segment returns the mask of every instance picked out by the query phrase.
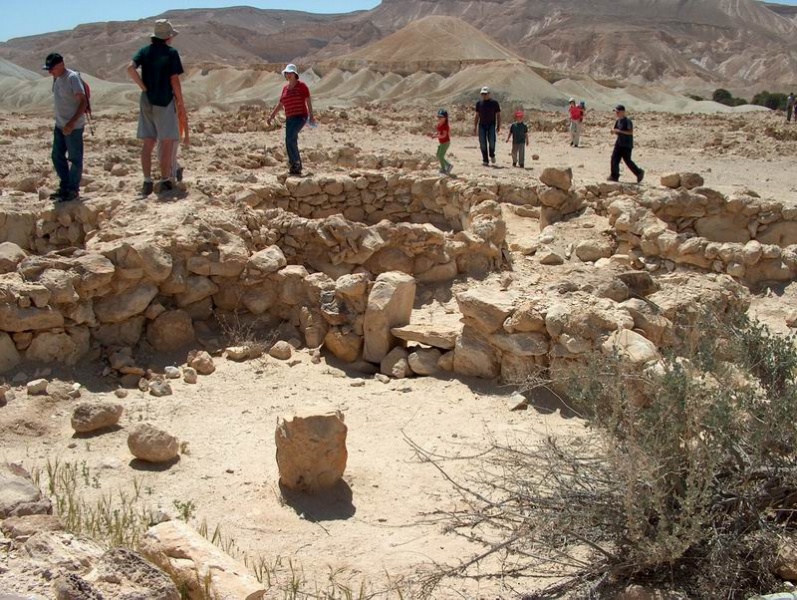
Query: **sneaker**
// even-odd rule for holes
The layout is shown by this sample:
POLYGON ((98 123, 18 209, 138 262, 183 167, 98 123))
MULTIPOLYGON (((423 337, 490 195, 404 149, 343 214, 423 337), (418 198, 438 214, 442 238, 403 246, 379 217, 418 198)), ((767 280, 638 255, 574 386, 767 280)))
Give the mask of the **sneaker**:
POLYGON ((496 159, 493 155, 490 160, 492 165, 495 165, 496 163, 496 159))
POLYGON ((175 176, 177 182, 181 182, 183 181, 183 177, 184 171, 183 167, 180 167, 176 169, 175 176))
POLYGON ((483 164, 483 166, 487 167, 488 165, 489 167, 489 163, 486 161, 484 161, 483 164))
POLYGON ((439 173, 439 174, 443 175, 447 174, 447 173, 446 169, 442 168, 438 171, 439 173))
POLYGON ((154 182, 150 181, 146 181, 143 183, 142 190, 142 197, 146 197, 152 194, 154 190, 154 182))
POLYGON ((57 190, 59 191, 54 192, 49 195, 49 199, 55 201, 60 201, 66 194, 66 192, 62 190, 57 190))
POLYGON ((609 176, 606 181, 617 182, 619 181, 619 178, 614 178, 616 177, 609 176))
POLYGON ((524 169, 525 167, 523 166, 525 165, 521 163, 519 166, 519 168, 524 169))
POLYGON ((637 176, 637 183, 641 183, 642 182, 644 178, 645 172, 644 170, 640 170, 639 174, 637 176))
POLYGON ((158 188, 158 193, 167 193, 173 191, 175 188, 174 184, 171 180, 166 179, 159 181, 158 188))
POLYGON ((512 167, 516 167, 517 166, 516 162, 513 162, 512 165, 512 167))
POLYGON ((449 163, 445 170, 445 172, 447 175, 451 173, 453 169, 453 165, 449 163))

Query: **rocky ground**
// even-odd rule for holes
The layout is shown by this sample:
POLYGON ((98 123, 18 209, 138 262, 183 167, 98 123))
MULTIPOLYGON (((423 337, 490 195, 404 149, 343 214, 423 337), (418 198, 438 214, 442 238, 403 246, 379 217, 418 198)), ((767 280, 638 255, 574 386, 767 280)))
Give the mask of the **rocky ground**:
MULTIPOLYGON (((7 405, 0 407, 0 458, 39 472, 44 485, 48 461, 77 466, 79 493, 90 503, 122 494, 163 517, 184 518, 197 528, 221 529, 225 550, 275 579, 265 597, 280 598, 289 582, 299 577, 309 589, 335 585, 381 591, 396 585, 408 598, 417 593, 418 579, 436 564, 454 564, 481 549, 445 531, 443 514, 461 502, 458 493, 436 468, 418 458, 409 441, 439 456, 452 477, 466 482, 475 475, 467 458, 485 450, 493 439, 533 441, 547 435, 577 436, 585 425, 552 396, 530 398, 528 410, 518 411, 514 387, 445 373, 434 377, 386 378, 311 349, 287 347, 284 352, 237 362, 232 354, 214 353, 215 370, 208 375, 189 373, 185 355, 137 354, 134 361, 118 354, 95 354, 75 368, 24 364, 6 374, 7 405), (342 411, 348 430, 348 461, 343 484, 324 502, 282 492, 278 484, 275 433, 278 418, 306 409, 342 411), (141 461, 127 437, 146 421, 176 436, 164 443, 167 461, 160 467, 141 461), (77 433, 72 418, 76 403, 87 401, 121 405, 103 415, 116 424, 97 433, 77 433), (154 395, 151 387, 120 389, 120 375, 164 374, 172 394, 154 395), (50 381, 44 395, 28 384, 39 377, 50 381)), ((262 110, 244 109, 236 113, 194 116, 192 144, 180 151, 186 171, 186 190, 168 198, 139 199, 138 143, 133 139, 134 114, 96 118, 95 134, 86 136, 85 202, 103 201, 109 207, 103 241, 151 234, 165 223, 184 223, 233 210, 227 201, 284 172, 280 130, 265 128, 262 110)), ((646 180, 633 195, 656 192, 662 173, 698 171, 707 186, 730 196, 754 191, 764 201, 777 201, 784 211, 797 205, 790 158, 797 146, 797 132, 770 115, 684 116, 645 114, 636 116, 637 162, 647 170, 646 180)), ((628 215, 592 209, 550 229, 550 241, 540 237, 540 212, 503 205, 510 271, 419 286, 411 321, 456 329, 467 305, 454 297, 459 292, 505 290, 520 297, 559 285, 562 294, 600 288, 610 277, 592 263, 617 251, 616 221, 628 215), (599 253, 591 258, 570 258, 584 242, 599 253)), ((433 179, 433 112, 375 107, 325 110, 318 128, 301 134, 306 169, 318 175, 345 175, 357 170, 395 169, 433 179)), ((532 137, 525 170, 512 169, 508 143, 499 142, 498 168, 483 168, 467 110, 452 110, 453 141, 450 156, 457 182, 488 188, 498 182, 515 186, 537 185, 544 166, 571 166, 576 187, 595 186, 607 176, 611 121, 607 115, 590 115, 581 148, 570 148, 563 119, 550 113, 530 113, 532 137)), ((7 207, 43 207, 53 180, 49 157, 51 123, 45 119, 0 115, 0 142, 8 158, 0 169, 0 202, 7 207)), ((25 550, 26 537, 9 531, 0 542, 11 550, 0 559, 0 591, 37 599, 52 597, 54 575, 44 555, 25 550)), ((510 598, 538 582, 508 578, 463 580, 453 578, 443 581, 435 597, 510 598)), ((797 288, 789 281, 755 290, 750 310, 779 331, 785 331, 797 288)), ((661 284, 667 293, 692 285, 690 267, 661 260, 661 284)), ((712 274, 707 294, 731 279, 712 274)), ((736 268, 730 258, 714 270, 736 268)), ((490 561, 479 568, 486 571, 500 566, 490 561)), ((578 302, 599 302, 580 295, 578 302)), ((88 553, 101 562, 99 550, 88 553)), ((231 230, 240 223, 230 216, 231 230)), ((634 243, 620 235, 620 244, 634 243)))

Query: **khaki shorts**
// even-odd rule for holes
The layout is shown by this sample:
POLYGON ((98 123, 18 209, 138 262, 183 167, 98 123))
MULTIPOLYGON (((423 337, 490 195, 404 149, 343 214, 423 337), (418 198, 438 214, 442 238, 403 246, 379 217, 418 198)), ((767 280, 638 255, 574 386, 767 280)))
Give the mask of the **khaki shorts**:
POLYGON ((137 135, 138 139, 179 140, 179 127, 177 113, 174 98, 167 107, 155 106, 150 103, 147 97, 146 93, 142 92, 140 98, 140 111, 137 135))

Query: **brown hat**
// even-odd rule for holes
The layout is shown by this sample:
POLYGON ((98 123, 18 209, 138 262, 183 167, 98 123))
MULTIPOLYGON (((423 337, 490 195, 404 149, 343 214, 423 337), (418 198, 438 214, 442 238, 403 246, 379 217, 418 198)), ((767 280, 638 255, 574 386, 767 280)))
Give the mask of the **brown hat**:
POLYGON ((172 24, 167 19, 158 19, 155 23, 154 32, 153 37, 164 40, 177 36, 179 32, 173 28, 172 24))

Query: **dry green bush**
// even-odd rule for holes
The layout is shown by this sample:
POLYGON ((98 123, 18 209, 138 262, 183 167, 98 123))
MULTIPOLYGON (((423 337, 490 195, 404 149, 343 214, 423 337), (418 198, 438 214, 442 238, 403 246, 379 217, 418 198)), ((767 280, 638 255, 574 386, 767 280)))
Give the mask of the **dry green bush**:
MULTIPOLYGON (((770 569, 780 533, 797 525, 797 381, 797 353, 793 339, 774 335, 762 326, 741 317, 729 325, 703 318, 698 325, 701 334, 686 356, 665 356, 660 369, 632 373, 618 357, 590 356, 565 384, 568 405, 586 418, 586 434, 568 439, 551 438, 529 447, 517 441, 494 443, 469 481, 455 481, 465 506, 447 515, 452 531, 484 546, 485 552, 437 575, 472 574, 478 564, 481 576, 536 576, 556 579, 555 583, 523 598, 609 598, 617 587, 639 582, 680 590, 692 598, 735 599, 774 589, 778 584, 770 569), (484 573, 486 557, 500 558, 500 572, 484 573), (650 402, 640 402, 640 388, 650 402)), ((418 449, 419 454, 445 471, 438 459, 418 449)))

